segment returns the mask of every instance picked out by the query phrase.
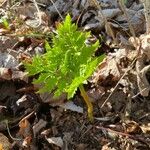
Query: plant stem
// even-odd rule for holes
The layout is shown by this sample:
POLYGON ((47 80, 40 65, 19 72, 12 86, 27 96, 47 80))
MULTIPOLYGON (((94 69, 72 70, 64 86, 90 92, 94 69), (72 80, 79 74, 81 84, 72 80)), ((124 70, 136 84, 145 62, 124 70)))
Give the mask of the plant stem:
POLYGON ((87 106, 88 112, 88 117, 91 122, 93 122, 93 118, 94 120, 93 115, 93 106, 88 95, 87 94, 84 88, 83 84, 80 84, 79 89, 81 93, 81 95, 83 98, 87 106))

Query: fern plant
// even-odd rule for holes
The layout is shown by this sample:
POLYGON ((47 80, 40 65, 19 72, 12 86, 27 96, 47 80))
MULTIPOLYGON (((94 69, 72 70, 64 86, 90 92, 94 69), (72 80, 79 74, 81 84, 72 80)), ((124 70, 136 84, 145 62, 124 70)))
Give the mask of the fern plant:
POLYGON ((43 85, 39 92, 49 92, 55 89, 54 97, 58 97, 63 93, 67 93, 67 98, 69 99, 73 97, 78 87, 84 100, 87 105, 88 109, 88 115, 90 120, 93 121, 93 107, 89 98, 87 94, 84 89, 83 84, 85 84, 89 76, 91 76, 96 67, 103 58, 103 56, 96 58, 94 56, 95 51, 99 46, 98 40, 95 44, 89 45, 85 44, 86 39, 90 36, 90 32, 82 32, 77 30, 77 26, 71 23, 71 19, 70 15, 67 15, 64 22, 57 27, 57 35, 53 35, 51 47, 48 42, 45 42, 46 53, 41 56, 37 55, 33 57, 32 63, 26 63, 25 66, 30 76, 31 75, 39 74, 39 77, 32 82, 35 84, 41 84, 43 85))

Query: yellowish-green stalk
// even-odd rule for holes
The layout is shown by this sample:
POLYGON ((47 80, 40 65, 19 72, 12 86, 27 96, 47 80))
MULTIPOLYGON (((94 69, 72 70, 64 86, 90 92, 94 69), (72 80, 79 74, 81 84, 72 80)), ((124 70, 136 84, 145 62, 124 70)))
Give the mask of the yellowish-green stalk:
POLYGON ((93 106, 88 95, 87 94, 87 93, 84 88, 83 84, 82 83, 79 87, 80 93, 81 91, 81 97, 82 95, 83 99, 85 102, 87 106, 88 112, 88 117, 91 122, 93 122, 94 119, 93 114, 93 106))

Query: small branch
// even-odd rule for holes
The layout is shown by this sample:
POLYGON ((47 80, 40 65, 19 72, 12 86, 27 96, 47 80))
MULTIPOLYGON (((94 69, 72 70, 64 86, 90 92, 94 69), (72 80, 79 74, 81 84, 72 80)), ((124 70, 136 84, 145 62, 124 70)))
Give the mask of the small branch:
POLYGON ((130 65, 121 77, 114 88, 113 89, 113 90, 106 99, 103 103, 100 108, 103 108, 104 106, 109 100, 113 94, 116 90, 118 86, 122 80, 127 74, 129 70, 132 70, 130 69, 134 66, 133 65, 136 61, 136 57, 135 57, 130 65))
POLYGON ((142 137, 138 136, 134 136, 127 133, 122 132, 113 130, 112 129, 100 126, 96 126, 96 129, 104 130, 108 132, 114 133, 118 135, 124 136, 129 138, 140 142, 145 145, 149 147, 148 143, 144 140, 146 139, 144 138, 141 136, 142 137))
POLYGON ((7 131, 11 139, 15 141, 21 141, 21 139, 17 138, 15 138, 11 135, 10 130, 8 124, 8 120, 4 120, 4 121, 6 125, 7 131))

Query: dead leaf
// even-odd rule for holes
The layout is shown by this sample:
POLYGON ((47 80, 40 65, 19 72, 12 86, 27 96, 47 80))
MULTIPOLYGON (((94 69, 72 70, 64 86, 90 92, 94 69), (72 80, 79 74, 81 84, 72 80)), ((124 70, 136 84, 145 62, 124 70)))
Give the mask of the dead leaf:
POLYGON ((13 69, 17 66, 18 66, 19 63, 18 62, 16 58, 15 58, 11 55, 5 52, 4 53, 0 52, 0 67, 6 68, 13 69))
POLYGON ((28 147, 30 146, 32 141, 32 137, 30 136, 29 136, 25 137, 25 139, 23 141, 22 145, 27 148, 28 147))
POLYGON ((9 140, 4 134, 0 133, 0 150, 6 150, 10 149, 11 146, 11 142, 10 144, 9 140))
MULTIPOLYGON (((37 2, 37 3, 46 5, 50 5, 51 3, 51 1, 49 0, 36 0, 37 2)), ((56 0, 53 0, 54 3, 56 0)))
POLYGON ((28 63, 32 63, 32 59, 30 55, 25 53, 20 53, 18 57, 19 61, 24 61, 28 63))
POLYGON ((99 86, 99 87, 91 89, 90 88, 87 92, 88 96, 92 99, 90 100, 93 101, 93 102, 100 99, 102 96, 103 95, 105 94, 105 88, 101 86, 99 86))
POLYGON ((0 93, 0 99, 1 101, 7 98, 8 97, 12 97, 16 95, 16 89, 15 84, 11 81, 6 80, 2 82, 0 82, 0 91, 1 95, 0 93))
POLYGON ((35 138, 36 136, 42 128, 46 127, 47 123, 47 121, 45 121, 42 119, 40 119, 33 127, 33 133, 35 138))
POLYGON ((20 103, 21 103, 27 100, 27 95, 23 95, 21 98, 16 101, 16 103, 19 107, 20 103))
POLYGON ((19 128, 20 126, 19 133, 19 134, 23 136, 25 138, 33 134, 31 132, 31 127, 29 121, 26 119, 23 120, 22 119, 19 123, 19 128))
POLYGON ((11 32, 10 31, 10 30, 2 28, 0 30, 0 35, 4 35, 11 32))
POLYGON ((141 45, 140 51, 141 49, 140 53, 140 57, 137 60, 136 64, 137 78, 137 82, 140 93, 143 96, 147 96, 149 95, 150 87, 149 89, 150 85, 149 82, 146 76, 147 73, 150 69, 150 65, 145 65, 146 61, 150 60, 150 51, 149 53, 150 45, 150 36, 148 35, 141 35, 139 39, 140 39, 141 44, 140 47, 141 45))
POLYGON ((149 35, 145 34, 144 36, 144 34, 140 36, 141 44, 141 48, 143 53, 147 55, 145 56, 149 57, 147 58, 150 59, 150 50, 149 52, 150 46, 150 35, 148 34, 149 35))
POLYGON ((26 4, 27 5, 17 7, 16 12, 16 14, 20 14, 18 15, 22 17, 23 16, 25 16, 27 19, 27 17, 31 19, 34 19, 35 16, 34 15, 35 12, 37 11, 35 6, 33 4, 30 3, 26 4))
POLYGON ((12 70, 8 68, 0 68, 0 78, 6 80, 11 80, 12 78, 12 70))
POLYGON ((141 129, 143 133, 145 133, 149 134, 150 132, 150 124, 144 125, 144 124, 140 126, 141 129))
POLYGON ((79 144, 76 145, 76 150, 83 150, 87 149, 88 145, 83 143, 79 144))
POLYGON ((141 130, 139 124, 134 121, 127 121, 125 127, 126 125, 126 132, 129 133, 139 133, 141 130))
POLYGON ((113 53, 109 53, 108 55, 103 61, 97 68, 97 69, 94 73, 92 78, 92 82, 98 85, 100 85, 104 87, 111 86, 119 80, 125 70, 124 71, 125 67, 124 69, 122 65, 122 60, 125 58, 127 58, 127 50, 125 49, 121 49, 117 50, 117 51, 113 53))
POLYGON ((51 144, 53 144, 59 146, 61 148, 62 148, 64 143, 63 142, 62 138, 60 137, 52 137, 50 138, 46 138, 47 141, 51 144))
POLYGON ((72 101, 70 101, 63 104, 60 104, 59 106, 67 110, 69 110, 74 111, 79 113, 83 113, 83 108, 74 104, 72 101))
MULTIPOLYGON (((54 93, 41 93, 40 96, 43 102, 45 103, 49 103, 50 105, 57 106, 62 103, 64 103, 65 99, 66 101, 67 95, 65 94, 63 94, 57 98, 54 98, 54 93)), ((36 87, 39 88, 39 86, 36 87)))
POLYGON ((25 81, 27 84, 28 82, 28 73, 26 72, 21 71, 17 70, 13 70, 12 73, 12 78, 13 80, 18 79, 25 81))
POLYGON ((0 46, 1 44, 0 48, 0 52, 6 52, 7 49, 11 49, 15 44, 17 42, 17 38, 13 37, 15 38, 11 37, 5 36, 0 36, 0 46))
POLYGON ((108 19, 110 19, 115 17, 119 15, 120 13, 121 15, 121 10, 119 8, 116 8, 112 9, 106 9, 102 10, 103 15, 108 19))
POLYGON ((4 150, 3 147, 3 146, 0 142, 0 150, 4 150))
POLYGON ((112 59, 110 58, 107 59, 107 57, 99 66, 96 72, 94 73, 92 82, 98 84, 96 85, 109 86, 110 86, 111 81, 114 82, 114 81, 118 81, 121 76, 121 74, 117 64, 115 60, 114 59, 113 57, 112 59), (109 85, 108 84, 109 82, 109 85))

